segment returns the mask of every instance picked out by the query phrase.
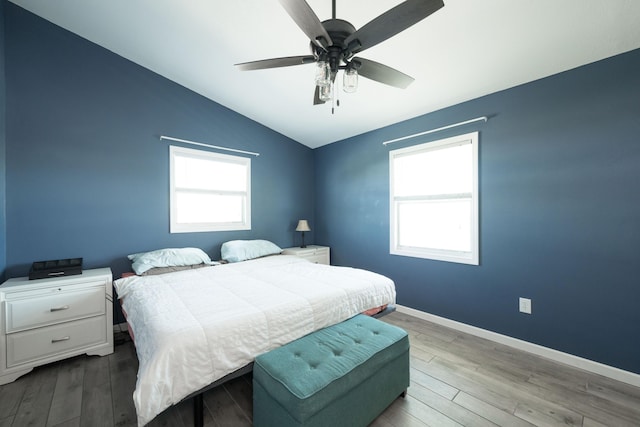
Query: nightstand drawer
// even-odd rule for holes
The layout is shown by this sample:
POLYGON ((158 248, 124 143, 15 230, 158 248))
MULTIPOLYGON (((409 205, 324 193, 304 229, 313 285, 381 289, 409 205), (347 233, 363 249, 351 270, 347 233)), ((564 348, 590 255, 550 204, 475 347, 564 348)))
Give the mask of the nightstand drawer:
POLYGON ((71 292, 59 292, 36 298, 15 299, 6 301, 6 333, 10 333, 47 325, 98 315, 105 314, 105 286, 99 286, 71 292))
POLYGON ((106 342, 105 315, 90 318, 16 333, 7 335, 7 368, 72 350, 106 342))
POLYGON ((328 257, 326 253, 320 253, 322 254, 302 255, 298 255, 314 263, 321 264, 329 264, 328 260, 327 259, 328 257))
POLYGON ((287 248, 283 249, 282 254, 287 255, 294 255, 308 260, 314 263, 330 265, 330 248, 325 246, 310 245, 304 248, 297 247, 287 248))

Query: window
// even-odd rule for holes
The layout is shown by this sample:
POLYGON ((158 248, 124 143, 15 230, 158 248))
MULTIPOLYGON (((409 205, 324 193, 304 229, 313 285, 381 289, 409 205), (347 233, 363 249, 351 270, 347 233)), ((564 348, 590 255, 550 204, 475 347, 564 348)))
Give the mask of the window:
POLYGON ((233 230, 251 230, 251 159, 180 147, 170 146, 170 233, 233 230))
POLYGON ((468 134, 392 151, 390 153, 390 250, 392 254, 479 265, 478 226, 478 132, 468 134))

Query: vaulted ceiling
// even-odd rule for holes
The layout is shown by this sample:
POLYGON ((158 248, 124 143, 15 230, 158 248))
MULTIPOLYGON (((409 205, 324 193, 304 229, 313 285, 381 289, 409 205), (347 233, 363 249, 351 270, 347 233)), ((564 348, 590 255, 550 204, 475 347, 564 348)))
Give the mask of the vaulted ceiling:
MULTIPOLYGON (((445 7, 405 31, 363 52, 361 56, 388 65, 416 79, 407 89, 398 89, 360 77, 357 93, 339 93, 340 104, 332 115, 332 103, 313 106, 315 66, 308 65, 253 71, 241 71, 233 64, 268 58, 309 54, 309 40, 277 0, 186 0, 10 0, 16 4, 68 30, 312 148, 317 147, 390 124, 567 70, 640 47, 640 0, 445 0, 445 7)), ((358 28, 401 2, 397 0, 337 0, 337 17, 348 21, 358 28)), ((306 0, 321 21, 331 18, 331 0, 306 0)))

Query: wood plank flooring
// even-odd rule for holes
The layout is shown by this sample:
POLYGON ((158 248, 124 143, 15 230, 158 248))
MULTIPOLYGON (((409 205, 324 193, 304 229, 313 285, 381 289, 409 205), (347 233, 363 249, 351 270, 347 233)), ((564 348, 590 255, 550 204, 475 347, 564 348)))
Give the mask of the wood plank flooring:
MULTIPOLYGON (((611 427, 640 426, 640 389, 610 379, 572 368, 410 316, 396 312, 382 319, 409 331, 411 346, 411 384, 406 398, 397 400, 372 423, 372 427, 523 426, 554 426, 611 427)), ((119 334, 114 354, 105 357, 81 356, 38 368, 14 382, 0 387, 0 427, 47 426, 65 427, 78 426, 136 426, 136 415, 131 396, 135 387, 137 360, 133 344, 119 334)), ((208 392, 204 396, 205 426, 252 426, 252 394, 251 375, 246 375, 208 392)), ((182 402, 159 415, 148 426, 188 427, 192 425, 193 418, 191 402, 182 402)))

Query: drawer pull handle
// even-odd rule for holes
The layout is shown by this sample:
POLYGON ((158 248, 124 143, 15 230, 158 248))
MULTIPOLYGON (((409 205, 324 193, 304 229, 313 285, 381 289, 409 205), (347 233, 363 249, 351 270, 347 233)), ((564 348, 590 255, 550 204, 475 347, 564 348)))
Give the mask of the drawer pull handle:
POLYGON ((51 312, 61 311, 69 309, 69 306, 67 305, 64 306, 51 308, 50 311, 51 312))
POLYGON ((55 343, 59 342, 66 341, 70 340, 70 336, 66 336, 61 338, 56 339, 52 339, 51 342, 51 343, 55 343))

